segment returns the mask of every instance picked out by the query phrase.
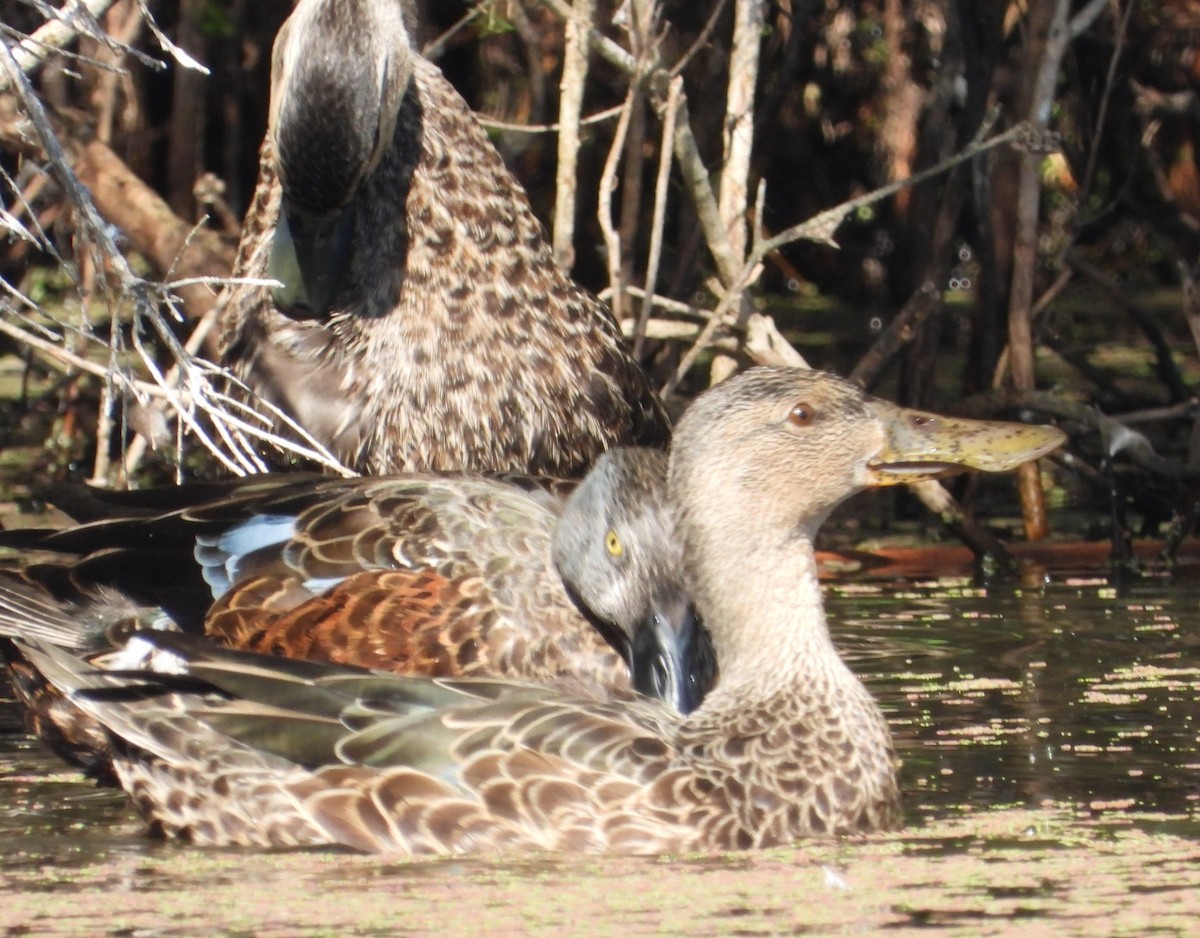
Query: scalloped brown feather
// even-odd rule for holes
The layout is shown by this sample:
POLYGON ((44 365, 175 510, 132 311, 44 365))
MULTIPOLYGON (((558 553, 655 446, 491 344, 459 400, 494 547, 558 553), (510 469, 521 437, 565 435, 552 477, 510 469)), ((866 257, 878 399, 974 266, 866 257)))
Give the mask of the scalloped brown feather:
MULTIPOLYGON (((239 557, 233 582, 209 609, 207 588, 182 590, 156 567, 152 585, 197 607, 180 618, 226 646, 276 655, 428 675, 497 675, 563 682, 602 693, 631 687, 627 647, 653 596, 680 590, 677 552, 669 548, 671 516, 661 498, 667 457, 658 451, 622 448, 606 454, 582 484, 509 475, 498 478, 433 474, 342 480, 320 477, 261 477, 198 489, 200 504, 187 504, 184 488, 161 493, 173 510, 162 515, 139 513, 157 499, 152 492, 133 493, 132 518, 116 492, 106 496, 116 517, 45 535, 35 546, 84 553, 74 565, 41 565, 36 580, 0 572, 0 632, 45 638, 65 647, 94 649, 110 645, 109 627, 126 628, 141 613, 119 592, 92 593, 87 578, 97 555, 106 559, 103 584, 136 594, 145 584, 147 561, 181 568, 185 582, 199 578, 192 549, 200 541, 198 557, 224 571, 221 538, 256 518, 289 519, 287 536, 239 557), (552 557, 552 539, 563 526, 575 532, 603 566, 574 554, 570 573, 562 572, 552 557), (603 613, 586 605, 594 585, 617 584, 623 616, 598 626, 603 613), (624 546, 619 565, 602 548, 606 530, 619 532, 624 546), (560 496, 573 489, 565 517, 560 496), (588 494, 586 509, 573 500, 588 494), (96 626, 89 646, 87 624, 96 626)), ((27 672, 19 688, 34 731, 71 761, 107 775, 104 736, 62 703, 58 693, 27 672)), ((708 677, 695 675, 701 693, 708 677)))
MULTIPOLYGON (((225 362, 258 393, 288 411, 338 456, 363 472, 382 473, 416 469, 511 469, 558 475, 581 475, 601 452, 621 442, 664 446, 670 433, 663 410, 640 368, 632 359, 609 310, 573 282, 555 263, 528 200, 466 105, 435 66, 413 53, 413 77, 399 109, 393 141, 350 200, 356 233, 344 296, 329 316, 294 318, 277 308, 268 288, 235 283, 221 299, 221 345, 225 362)), ((262 147, 259 183, 247 217, 234 276, 264 278, 281 203, 276 157, 269 136, 262 147)), ((322 109, 311 108, 314 135, 338 132, 321 124, 322 109)), ((332 33, 329 40, 333 57, 344 55, 332 33)))
POLYGON ((771 846, 806 836, 884 830, 900 821, 900 797, 890 731, 878 705, 837 654, 826 625, 812 544, 831 508, 865 486, 943 475, 951 465, 1010 465, 1042 455, 1063 441, 1051 428, 939 420, 870 398, 850 383, 814 371, 758 368, 733 378, 700 396, 679 424, 668 478, 689 587, 711 631, 721 664, 721 681, 696 711, 685 717, 651 700, 617 692, 604 699, 557 687, 494 679, 415 678, 240 653, 184 636, 145 632, 105 670, 31 639, 12 642, 17 658, 105 726, 118 745, 113 768, 154 829, 196 843, 266 846, 339 844, 377 852, 418 854, 530 849, 651 853, 771 846), (127 670, 146 663, 159 665, 154 673, 127 670))
MULTIPOLYGON (((560 689, 494 682, 441 681, 459 700, 424 710, 406 697, 389 700, 389 683, 401 690, 414 679, 385 675, 360 688, 357 673, 331 670, 312 681, 292 682, 287 661, 225 655, 211 669, 201 649, 189 671, 220 685, 232 680, 259 693, 264 704, 281 699, 274 674, 285 680, 290 722, 268 752, 259 744, 237 745, 249 713, 241 697, 228 700, 169 691, 125 704, 84 700, 120 740, 114 766, 122 784, 159 834, 201 845, 282 846, 340 844, 371 852, 419 854, 541 849, 599 852, 657 853, 701 849, 739 849, 790 842, 798 836, 881 829, 898 822, 894 782, 876 790, 871 774, 891 780, 890 749, 880 751, 885 765, 855 767, 835 745, 817 760, 793 762, 801 736, 774 753, 733 746, 732 727, 695 725, 643 698, 574 698, 560 689), (323 760, 310 751, 314 732, 331 722, 343 724, 336 746, 323 760), (316 762, 307 766, 288 753, 287 735, 316 762), (344 694, 338 687, 344 676, 351 679, 344 694), (731 763, 750 771, 730 774, 731 763), (319 693, 306 702, 306 686, 319 693), (419 751, 427 761, 413 769, 419 751)), ((787 723, 794 703, 780 700, 769 711, 772 724, 787 723)), ((831 739, 815 739, 825 748, 847 729, 839 724, 831 739)))

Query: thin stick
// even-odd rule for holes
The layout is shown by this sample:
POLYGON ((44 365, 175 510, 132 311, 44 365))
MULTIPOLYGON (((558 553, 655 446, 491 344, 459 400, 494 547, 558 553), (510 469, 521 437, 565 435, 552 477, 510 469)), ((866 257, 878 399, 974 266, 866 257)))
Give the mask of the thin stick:
MULTIPOLYGON (((641 225, 641 208, 645 159, 644 153, 647 128, 646 82, 647 70, 657 59, 654 32, 659 10, 655 0, 630 0, 626 7, 630 42, 640 66, 631 77, 631 89, 629 125, 624 143, 619 231, 622 254, 620 261, 620 281, 623 286, 632 282, 634 274, 634 251, 641 225)), ((625 300, 623 290, 621 301, 623 307, 625 300)))
MULTIPOLYGON (((185 348, 190 356, 198 353, 212 328, 217 324, 218 312, 215 307, 208 311, 189 336, 185 348)), ((126 449, 123 458, 123 469, 127 479, 132 474, 141 461, 150 442, 146 434, 138 433, 126 449)), ((184 371, 183 365, 176 361, 167 372, 166 381, 170 387, 178 387, 184 371)))
MULTIPOLYGON (((984 139, 995 120, 989 120, 984 123, 972 144, 959 153, 905 180, 897 181, 820 213, 807 221, 791 227, 770 238, 756 242, 747 259, 718 306, 718 312, 722 317, 737 303, 742 291, 754 281, 761 271, 763 259, 771 252, 793 241, 803 238, 820 241, 836 246, 832 239, 833 234, 844 219, 860 209, 890 196, 902 188, 915 185, 934 177, 981 153, 1006 143, 1029 137, 1028 125, 1021 124, 989 139, 984 139)), ((675 372, 664 386, 663 395, 671 394, 703 351, 706 344, 724 323, 715 318, 708 323, 695 343, 683 357, 675 372)))
MULTIPOLYGON (((1035 385, 1031 319, 1037 256, 1037 239, 1041 189, 1040 154, 1032 150, 1022 154, 1019 161, 1015 232, 1008 318, 1009 362, 1013 385, 1019 390, 1031 391, 1035 385)), ((1030 91, 1023 116, 1035 132, 1044 132, 1049 125, 1059 69, 1069 42, 1107 6, 1108 0, 1094 0, 1072 19, 1068 0, 1048 0, 1046 4, 1030 7, 1031 20, 1025 67, 1033 70, 1030 91)), ((1030 540, 1041 539, 1047 532, 1044 496, 1036 463, 1022 465, 1017 472, 1026 535, 1030 540)))
POLYGON ((745 255, 748 239, 746 221, 749 198, 749 176, 754 127, 754 103, 759 64, 759 55, 765 19, 765 3, 761 0, 735 0, 733 32, 723 130, 724 142, 724 162, 721 173, 718 206, 720 215, 732 252, 739 257, 745 255))
POLYGON ((1118 63, 1126 44, 1126 37, 1129 23, 1137 0, 1127 0, 1124 16, 1117 18, 1117 27, 1113 42, 1113 48, 1098 109, 1095 126, 1092 132, 1092 141, 1080 187, 1078 204, 1085 205, 1093 183, 1100 150, 1101 139, 1106 121, 1111 95, 1116 83, 1118 63))
POLYGON ((621 319, 624 300, 624 286, 621 275, 621 253, 620 238, 612 219, 612 194, 615 187, 616 170, 624 144, 638 88, 635 82, 628 89, 623 109, 608 153, 600 180, 597 216, 605 242, 611 294, 610 304, 615 318, 621 319))
POLYGON ((574 0, 566 25, 564 59, 560 90, 559 129, 556 180, 556 197, 552 236, 552 248, 555 258, 564 270, 569 271, 574 265, 574 229, 578 151, 580 147, 580 118, 588 68, 589 34, 595 15, 595 0, 574 0))
MULTIPOLYGON (((772 251, 798 240, 810 240, 837 248, 837 243, 833 239, 833 235, 844 220, 862 209, 890 197, 902 189, 911 187, 941 175, 954 167, 996 147, 1010 143, 1029 140, 1031 134, 1028 124, 1019 124, 990 138, 986 138, 994 123, 995 114, 980 129, 972 143, 958 153, 932 166, 905 179, 894 182, 821 212, 807 220, 784 230, 758 244, 755 250, 756 260, 760 260, 772 251)), ((1039 141, 1033 140, 1035 148, 1039 141)))
POLYGON ((655 195, 642 306, 633 335, 634 358, 639 360, 643 352, 646 325, 651 313, 661 259, 663 235, 673 152, 671 141, 674 137, 678 104, 682 88, 682 77, 676 76, 671 80, 662 117, 663 124, 655 186, 655 195))
MULTIPOLYGON (((477 122, 486 129, 492 129, 515 133, 541 134, 546 133, 559 133, 563 127, 563 123, 539 124, 519 124, 501 121, 478 112, 472 112, 477 122)), ((582 118, 578 122, 580 126, 588 126, 605 122, 618 117, 622 109, 622 105, 616 105, 582 118)))
MULTIPOLYGON (((685 183, 693 201, 709 250, 713 257, 723 282, 732 283, 737 277, 742 259, 731 250, 720 219, 720 214, 710 182, 708 171, 699 152, 699 147, 691 130, 686 94, 680 92, 674 146, 676 159, 680 165, 685 183)), ((656 106, 661 109, 665 103, 663 96, 670 74, 663 66, 656 47, 652 59, 645 63, 593 28, 587 35, 592 49, 607 61, 631 75, 642 68, 646 73, 656 106)), ((541 0, 565 20, 569 18, 572 9, 562 0, 541 0)))
MULTIPOLYGON (((103 42, 103 32, 98 25, 98 20, 116 0, 70 0, 61 11, 55 11, 58 18, 46 22, 22 42, 11 48, 10 53, 13 60, 23 73, 28 73, 43 63, 50 53, 63 47, 83 32, 103 42)), ((11 78, 0 78, 0 94, 11 90, 11 78)))

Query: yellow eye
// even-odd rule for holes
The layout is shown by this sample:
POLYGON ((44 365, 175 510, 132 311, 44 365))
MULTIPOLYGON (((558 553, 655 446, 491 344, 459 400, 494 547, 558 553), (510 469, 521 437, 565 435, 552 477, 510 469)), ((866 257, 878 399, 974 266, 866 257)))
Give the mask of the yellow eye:
POLYGON ((609 554, 613 557, 620 557, 623 553, 623 548, 620 540, 615 531, 609 530, 606 535, 605 544, 609 554))

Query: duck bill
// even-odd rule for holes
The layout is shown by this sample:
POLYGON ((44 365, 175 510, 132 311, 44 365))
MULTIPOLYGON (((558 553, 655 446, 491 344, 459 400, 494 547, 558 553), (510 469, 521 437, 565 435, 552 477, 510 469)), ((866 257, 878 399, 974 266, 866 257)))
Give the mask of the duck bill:
POLYGON ((641 693, 658 698, 682 713, 687 714, 697 708, 715 681, 715 656, 708 633, 695 615, 694 608, 684 595, 680 594, 666 599, 659 597, 644 623, 636 630, 630 649, 630 667, 633 686, 641 693))
POLYGON ((354 231, 354 209, 348 206, 325 217, 310 217, 298 212, 289 213, 285 205, 281 210, 272 239, 268 261, 268 276, 282 284, 271 291, 278 308, 293 319, 324 319, 329 316, 343 287, 351 265, 354 231))
POLYGON ((938 478, 971 469, 992 472, 1008 471, 1050 453, 1065 443, 1066 435, 1060 430, 1050 426, 954 418, 906 409, 883 401, 872 401, 872 406, 885 429, 885 446, 868 464, 871 485, 881 486, 909 483, 938 478))

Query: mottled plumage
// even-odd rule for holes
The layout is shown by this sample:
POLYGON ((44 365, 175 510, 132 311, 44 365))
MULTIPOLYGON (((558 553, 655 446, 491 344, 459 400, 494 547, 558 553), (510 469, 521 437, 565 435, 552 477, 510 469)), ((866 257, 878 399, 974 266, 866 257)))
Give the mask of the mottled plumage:
POLYGON ((791 369, 755 369, 703 394, 679 423, 671 458, 668 491, 677 511, 686 581, 711 632, 721 668, 721 682, 688 717, 642 697, 600 699, 557 687, 498 680, 416 679, 335 666, 249 656, 161 633, 143 633, 115 658, 96 667, 36 641, 15 640, 9 652, 104 725, 114 742, 119 780, 157 831, 194 843, 266 846, 340 844, 364 850, 420 854, 526 849, 651 852, 767 846, 809 835, 878 830, 899 823, 899 796, 889 729, 876 703, 836 653, 825 624, 812 541, 823 519, 842 499, 866 486, 935 477, 958 468, 1006 469, 1051 450, 1064 438, 1054 429, 944 419, 901 410, 829 375, 791 369), (149 664, 166 673, 129 672, 149 664))
POLYGON ((221 342, 224 360, 250 387, 292 415, 340 458, 362 471, 378 474, 421 469, 505 469, 566 476, 582 475, 600 453, 618 443, 665 446, 669 432, 662 408, 624 343, 610 311, 568 277, 554 261, 527 199, 466 105, 437 69, 415 52, 397 0, 302 0, 277 39, 273 68, 271 124, 262 148, 259 183, 246 220, 234 275, 283 280, 281 290, 237 283, 222 297, 221 342))
POLYGON ((423 675, 494 675, 576 683, 584 690, 628 689, 632 664, 636 688, 692 710, 713 678, 681 582, 680 559, 665 493, 666 455, 656 450, 622 447, 605 454, 578 485, 530 477, 420 474, 350 479, 287 475, 197 486, 194 498, 187 487, 122 494, 94 491, 80 512, 103 519, 57 532, 2 532, 0 542, 81 555, 71 564, 30 567, 22 580, 0 576, 0 633, 41 624, 41 634, 67 647, 85 648, 107 638, 82 634, 92 619, 106 630, 115 622, 143 616, 129 612, 130 601, 159 606, 180 626, 238 649, 423 675), (99 615, 86 612, 96 587, 102 587, 99 615), (74 602, 74 612, 55 604, 52 597, 74 602), (174 509, 157 515, 152 505, 165 503, 174 509), (113 592, 125 600, 113 614, 113 592))

